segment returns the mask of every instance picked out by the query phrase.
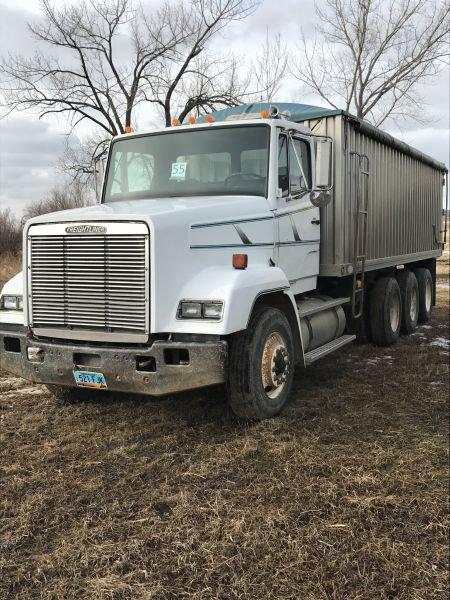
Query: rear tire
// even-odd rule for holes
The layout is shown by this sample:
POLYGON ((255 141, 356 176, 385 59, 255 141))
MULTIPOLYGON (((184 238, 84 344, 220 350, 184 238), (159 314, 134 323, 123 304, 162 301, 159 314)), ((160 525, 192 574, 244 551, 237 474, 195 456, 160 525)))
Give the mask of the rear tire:
POLYGON ((258 420, 272 417, 280 413, 286 403, 292 386, 294 370, 294 347, 292 331, 286 316, 279 309, 267 308, 258 312, 252 317, 248 329, 232 336, 229 348, 229 361, 227 390, 229 403, 236 416, 246 420, 258 420))
POLYGON ((426 268, 418 268, 414 270, 414 273, 418 282, 419 302, 418 321, 421 323, 426 323, 431 320, 433 299, 433 280, 430 271, 426 268))
POLYGON ((396 279, 388 276, 382 277, 376 281, 371 291, 370 300, 370 323, 373 342, 377 345, 382 346, 389 346, 397 342, 399 338, 400 332, 402 314, 401 307, 402 306, 400 289, 396 279))
POLYGON ((398 272, 397 279, 400 289, 402 301, 402 314, 401 329, 402 333, 409 335, 414 332, 417 326, 419 313, 419 291, 417 279, 413 272, 407 269, 398 272))

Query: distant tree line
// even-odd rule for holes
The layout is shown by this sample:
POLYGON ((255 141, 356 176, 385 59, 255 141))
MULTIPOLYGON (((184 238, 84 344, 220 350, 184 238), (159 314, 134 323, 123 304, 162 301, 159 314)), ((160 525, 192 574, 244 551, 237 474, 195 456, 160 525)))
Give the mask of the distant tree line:
POLYGON ((9 207, 0 211, 0 253, 20 253, 22 245, 22 235, 23 225, 27 220, 37 216, 59 211, 82 207, 88 205, 91 201, 91 195, 87 193, 83 186, 79 182, 75 182, 57 187, 51 190, 47 196, 41 200, 30 203, 25 207, 22 217, 15 215, 9 207))

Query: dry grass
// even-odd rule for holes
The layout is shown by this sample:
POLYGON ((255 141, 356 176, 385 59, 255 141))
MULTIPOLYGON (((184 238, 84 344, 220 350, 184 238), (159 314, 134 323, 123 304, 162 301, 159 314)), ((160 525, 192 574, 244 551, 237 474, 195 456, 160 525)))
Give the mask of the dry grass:
POLYGON ((231 417, 221 388, 158 400, 119 397, 65 406, 58 405, 43 388, 6 375, 0 380, 2 419, 2 551, 0 578, 1 598, 188 599, 428 599, 447 598, 448 534, 447 446, 448 348, 448 275, 441 263, 438 288, 439 302, 432 323, 389 350, 356 345, 297 374, 291 405, 282 417, 245 428, 231 417))
POLYGON ((12 277, 18 273, 21 269, 21 255, 14 253, 0 253, 0 286, 12 277))

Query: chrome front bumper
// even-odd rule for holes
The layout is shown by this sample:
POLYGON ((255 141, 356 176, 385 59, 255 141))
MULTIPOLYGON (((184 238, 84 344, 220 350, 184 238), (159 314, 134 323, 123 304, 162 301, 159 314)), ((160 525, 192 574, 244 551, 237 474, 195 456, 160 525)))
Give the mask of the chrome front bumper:
POLYGON ((36 340, 29 336, 25 328, 7 327, 0 323, 0 368, 13 374, 33 382, 75 387, 73 370, 83 370, 104 373, 109 390, 157 396, 223 383, 226 377, 227 351, 227 343, 223 341, 188 342, 156 341, 149 347, 119 347, 73 344, 36 340), (31 362, 28 358, 28 347, 41 349, 42 363, 31 362))

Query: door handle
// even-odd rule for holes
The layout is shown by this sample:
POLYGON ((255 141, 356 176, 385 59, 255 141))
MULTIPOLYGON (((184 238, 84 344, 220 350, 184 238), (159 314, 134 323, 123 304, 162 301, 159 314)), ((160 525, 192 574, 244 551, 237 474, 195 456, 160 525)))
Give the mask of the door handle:
POLYGON ((312 218, 311 224, 318 225, 320 225, 320 220, 315 218, 313 220, 312 218))

